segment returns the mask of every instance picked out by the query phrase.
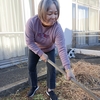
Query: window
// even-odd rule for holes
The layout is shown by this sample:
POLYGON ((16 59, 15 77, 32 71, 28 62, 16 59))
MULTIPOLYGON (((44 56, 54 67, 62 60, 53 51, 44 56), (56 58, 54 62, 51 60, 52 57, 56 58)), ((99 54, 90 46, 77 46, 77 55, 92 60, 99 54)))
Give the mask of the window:
POLYGON ((76 4, 72 4, 72 28, 74 32, 76 29, 76 4))
MULTIPOLYGON (((100 29, 100 10, 99 12, 99 31, 100 29)), ((98 36, 98 41, 100 44, 100 36, 98 36)), ((100 35, 100 32, 97 34, 100 35)))
MULTIPOLYGON (((100 0, 77 0, 77 6, 75 6, 75 2, 73 5, 72 3, 72 28, 74 32, 75 30, 76 28, 76 31, 95 31, 100 30, 100 7, 99 9, 100 5, 100 0), (75 17, 76 15, 76 19, 75 17)), ((95 44, 98 43, 100 43, 100 36, 81 36, 81 34, 84 35, 82 34, 87 35, 91 34, 95 35, 98 34, 96 35, 100 34, 100 33, 95 33, 97 32, 93 33, 94 32, 88 33, 83 33, 85 32, 81 33, 80 32, 75 35, 77 35, 76 38, 76 46, 80 45, 81 46, 85 45, 84 46, 95 44)))
POLYGON ((100 29, 100 9, 99 11, 99 31, 100 29))
MULTIPOLYGON (((99 30, 99 26, 98 17, 98 10, 93 9, 89 8, 89 31, 93 30, 94 31, 99 30)), ((93 37, 89 37, 89 44, 93 44, 97 42, 97 38, 99 37, 95 36, 93 37)), ((94 35, 98 33, 91 33, 89 34, 94 34, 94 35)))
MULTIPOLYGON (((81 6, 79 4, 78 9, 77 22, 77 31, 87 31, 88 29, 88 8, 87 7, 81 6)), ((87 45, 88 43, 88 39, 85 35, 84 37, 80 36, 79 36, 76 41, 77 41, 77 44, 80 45, 87 45)), ((82 34, 80 33, 78 34, 76 35, 78 36, 80 34, 82 34)), ((85 34, 85 33, 81 33, 83 34, 85 34)))
POLYGON ((98 10, 92 9, 90 7, 89 12, 89 30, 99 30, 99 25, 98 14, 98 10))
POLYGON ((88 8, 83 6, 78 6, 78 13, 77 26, 77 30, 80 31, 87 31, 88 29, 88 8))

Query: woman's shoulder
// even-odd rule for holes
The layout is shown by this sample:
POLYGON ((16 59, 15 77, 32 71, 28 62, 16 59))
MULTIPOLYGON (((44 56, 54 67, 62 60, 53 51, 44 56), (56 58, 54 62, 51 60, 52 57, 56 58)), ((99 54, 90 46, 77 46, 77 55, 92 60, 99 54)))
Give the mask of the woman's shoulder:
POLYGON ((60 23, 58 22, 56 22, 54 26, 55 34, 57 35, 58 34, 62 34, 63 32, 63 30, 60 23))
POLYGON ((62 29, 61 24, 57 21, 54 25, 54 26, 58 31, 58 29, 62 29))
POLYGON ((27 22, 34 24, 37 24, 35 23, 39 22, 39 20, 38 15, 36 15, 34 16, 30 18, 29 18, 27 22))
POLYGON ((38 19, 38 15, 36 15, 32 17, 27 21, 27 24, 30 26, 35 30, 33 31, 39 32, 41 28, 41 22, 39 18, 38 19))
POLYGON ((56 28, 61 27, 60 23, 57 21, 54 25, 56 28))

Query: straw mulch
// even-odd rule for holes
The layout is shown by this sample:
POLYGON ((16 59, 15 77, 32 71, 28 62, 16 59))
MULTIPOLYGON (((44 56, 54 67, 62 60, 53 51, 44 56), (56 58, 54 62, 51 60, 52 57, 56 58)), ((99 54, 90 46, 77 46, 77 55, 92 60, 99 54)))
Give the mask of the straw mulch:
MULTIPOLYGON (((95 65, 88 63, 87 63, 83 61, 79 61, 76 63, 72 63, 72 68, 73 70, 77 81, 81 83, 86 87, 90 89, 99 99, 100 97, 100 65, 95 65)), ((91 97, 85 92, 80 88, 73 83, 69 81, 69 82, 63 79, 65 78, 62 77, 58 77, 59 82, 57 83, 58 87, 57 85, 58 94, 61 100, 95 100, 91 97)))

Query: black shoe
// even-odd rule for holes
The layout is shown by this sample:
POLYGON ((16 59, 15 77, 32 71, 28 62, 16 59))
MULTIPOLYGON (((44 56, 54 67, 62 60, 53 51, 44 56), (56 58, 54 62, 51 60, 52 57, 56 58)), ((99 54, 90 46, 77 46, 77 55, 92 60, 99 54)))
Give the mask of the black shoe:
POLYGON ((55 91, 49 91, 51 92, 46 91, 47 95, 50 96, 50 100, 58 100, 58 99, 57 95, 53 92, 55 91))
POLYGON ((39 86, 35 87, 31 88, 31 89, 28 94, 27 97, 31 97, 34 96, 35 92, 38 90, 39 86))

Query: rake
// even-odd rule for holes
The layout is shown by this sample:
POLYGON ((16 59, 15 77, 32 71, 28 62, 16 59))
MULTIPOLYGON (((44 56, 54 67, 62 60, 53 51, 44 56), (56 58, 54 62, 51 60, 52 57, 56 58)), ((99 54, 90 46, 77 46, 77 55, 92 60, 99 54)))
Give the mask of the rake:
MULTIPOLYGON (((92 91, 87 88, 82 84, 76 81, 75 79, 71 78, 71 81, 76 84, 76 85, 82 89, 95 100, 100 100, 100 98, 99 98, 95 95, 92 93, 92 91)), ((58 67, 57 66, 57 65, 50 60, 48 59, 47 63, 48 62, 49 63, 54 67, 65 76, 66 74, 63 70, 58 67)))

